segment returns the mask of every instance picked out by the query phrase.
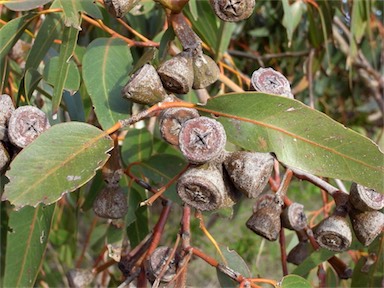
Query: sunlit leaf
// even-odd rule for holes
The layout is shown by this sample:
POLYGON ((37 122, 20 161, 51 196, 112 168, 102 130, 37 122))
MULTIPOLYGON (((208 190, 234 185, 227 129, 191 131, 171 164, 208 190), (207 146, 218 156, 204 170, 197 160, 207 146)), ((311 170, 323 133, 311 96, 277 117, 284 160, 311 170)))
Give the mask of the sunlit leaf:
POLYGON ((312 286, 307 280, 297 275, 287 275, 286 277, 285 275, 280 283, 280 287, 283 288, 298 288, 296 287, 305 288, 311 288, 312 286))
POLYGON ((1 200, 8 200, 18 208, 28 205, 35 206, 40 203, 50 204, 61 198, 65 193, 73 191, 89 181, 95 174, 95 170, 100 169, 109 157, 107 153, 113 146, 112 140, 104 132, 93 126, 88 124, 77 122, 69 122, 52 126, 18 154, 11 164, 10 169, 5 175, 11 180, 5 187, 4 193, 1 200))
POLYGON ((83 60, 83 76, 86 87, 91 98, 99 122, 104 129, 107 129, 119 120, 127 117, 130 111, 130 102, 122 98, 121 94, 121 90, 128 80, 128 71, 130 71, 132 63, 132 58, 129 47, 123 40, 116 38, 98 38, 89 45, 83 60))
POLYGON ((26 11, 31 10, 48 3, 52 1, 53 0, 8 0, 3 4, 9 9, 15 11, 26 11))
POLYGON ((34 287, 35 281, 40 269, 40 265, 42 264, 50 230, 52 217, 55 205, 46 206, 40 205, 35 208, 31 207, 25 207, 18 211, 11 211, 8 224, 11 230, 7 233, 7 247, 4 282, 2 287, 34 287))
POLYGON ((229 94, 213 98, 200 110, 223 116, 217 119, 223 124, 229 141, 239 146, 252 151, 273 152, 277 155, 277 159, 286 165, 297 168, 316 175, 353 181, 380 191, 384 192, 383 182, 384 170, 384 154, 379 150, 378 146, 369 139, 345 127, 317 110, 312 109, 298 101, 283 97, 251 92, 240 94, 229 94))

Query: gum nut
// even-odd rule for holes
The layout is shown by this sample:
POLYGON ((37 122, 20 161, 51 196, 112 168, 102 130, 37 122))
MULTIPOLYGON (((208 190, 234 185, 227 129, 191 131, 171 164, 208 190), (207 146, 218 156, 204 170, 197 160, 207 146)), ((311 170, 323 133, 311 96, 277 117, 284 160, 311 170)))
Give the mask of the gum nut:
POLYGON ((256 91, 266 93, 284 96, 290 98, 294 98, 291 92, 290 83, 284 75, 277 71, 271 68, 260 68, 253 72, 251 79, 251 88, 256 91))
POLYGON ((11 116, 11 115, 15 109, 11 98, 10 96, 6 94, 2 94, 1 96, 0 94, 0 126, 5 126, 5 128, 8 124, 8 121, 11 116))

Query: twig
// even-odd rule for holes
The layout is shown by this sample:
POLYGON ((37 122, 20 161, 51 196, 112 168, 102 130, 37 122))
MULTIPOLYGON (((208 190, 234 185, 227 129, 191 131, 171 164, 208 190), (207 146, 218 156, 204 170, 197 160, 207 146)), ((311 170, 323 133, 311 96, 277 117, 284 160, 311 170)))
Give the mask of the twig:
POLYGON ((288 274, 287 260, 286 247, 285 236, 284 229, 280 229, 279 241, 280 247, 281 257, 281 261, 283 273, 283 276, 289 275, 288 274))

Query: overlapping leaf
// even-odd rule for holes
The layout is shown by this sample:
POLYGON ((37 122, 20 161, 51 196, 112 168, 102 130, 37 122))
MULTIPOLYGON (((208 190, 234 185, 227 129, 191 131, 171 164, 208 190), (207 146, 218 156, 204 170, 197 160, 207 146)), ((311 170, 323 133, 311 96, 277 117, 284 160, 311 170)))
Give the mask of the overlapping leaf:
POLYGON ((18 208, 28 205, 35 206, 40 203, 49 204, 54 202, 61 198, 65 193, 73 191, 87 182, 95 175, 95 170, 103 166, 109 157, 107 153, 113 146, 112 140, 102 131, 91 125, 79 122, 70 122, 56 125, 47 130, 21 152, 17 156, 13 161, 9 170, 6 174, 10 181, 5 187, 4 193, 1 200, 8 200, 18 208))
POLYGON ((201 110, 221 116, 218 119, 225 127, 229 141, 248 150, 266 152, 275 152, 278 160, 286 165, 304 170, 315 175, 353 181, 378 190, 384 192, 383 182, 384 172, 384 154, 379 150, 378 146, 369 139, 345 127, 317 110, 312 109, 298 101, 283 97, 253 92, 239 94, 227 94, 210 100, 201 110))
POLYGON ((86 87, 91 98, 99 122, 104 129, 107 129, 119 120, 127 117, 130 111, 130 103, 121 97, 121 90, 128 80, 128 73, 132 64, 132 57, 129 48, 123 40, 115 38, 98 38, 89 45, 83 60, 83 76, 86 87))
POLYGON ((3 287, 34 287, 35 281, 40 269, 47 243, 50 230, 52 217, 55 205, 45 207, 41 205, 35 208, 31 207, 25 207, 19 211, 11 211, 8 224, 11 230, 7 236, 7 244, 5 268, 3 287))
POLYGON ((48 3, 52 1, 53 0, 8 0, 3 4, 9 9, 15 11, 26 11, 31 10, 48 3))

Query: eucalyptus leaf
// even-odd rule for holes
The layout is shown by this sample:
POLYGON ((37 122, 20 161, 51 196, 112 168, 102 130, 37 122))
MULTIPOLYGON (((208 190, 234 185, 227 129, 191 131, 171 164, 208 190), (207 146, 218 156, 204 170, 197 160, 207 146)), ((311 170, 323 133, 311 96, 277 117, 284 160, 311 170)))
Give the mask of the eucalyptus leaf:
POLYGON ((8 200, 18 209, 26 205, 35 206, 40 203, 49 204, 56 202, 66 193, 73 191, 88 182, 95 174, 96 170, 103 166, 109 157, 108 153, 113 147, 113 142, 109 136, 99 129, 91 125, 78 122, 69 122, 53 126, 38 137, 33 142, 20 152, 12 162, 6 175, 11 181, 5 186, 5 190, 2 196, 2 200, 8 200))
POLYGON ((282 23, 286 29, 289 43, 288 45, 290 46, 294 32, 300 22, 303 13, 305 9, 305 5, 302 0, 297 1, 290 5, 288 0, 282 0, 284 12, 283 22, 282 23))
POLYGON ((31 207, 25 207, 18 211, 11 211, 9 218, 9 224, 10 230, 7 235, 7 250, 5 264, 5 270, 4 279, 2 287, 34 287, 35 281, 40 270, 40 267, 44 259, 44 255, 49 237, 52 217, 56 205, 45 206, 40 205, 35 208, 31 207))
MULTIPOLYGON (((60 62, 59 56, 54 57, 50 58, 49 62, 45 65, 43 75, 45 81, 54 86, 57 80, 56 78, 60 73, 60 71, 64 68, 60 62)), ((79 89, 80 83, 80 75, 77 67, 74 61, 68 61, 67 66, 68 64, 68 69, 67 76, 63 84, 63 88, 70 91, 75 91, 79 89)))
POLYGON ((369 139, 349 129, 320 112, 310 108, 299 101, 279 96, 253 92, 246 92, 241 94, 232 93, 210 99, 207 105, 198 109, 219 116, 218 120, 224 125, 228 140, 234 144, 251 151, 272 152, 276 154, 278 160, 288 166, 294 167, 315 175, 353 181, 384 193, 383 181, 384 173, 384 155, 379 149, 377 145, 369 139))
POLYGON ((131 103, 121 97, 121 90, 128 80, 128 72, 131 68, 132 64, 132 58, 129 47, 123 40, 116 38, 98 38, 89 45, 83 59, 83 69, 82 71, 85 84, 92 101, 98 121, 104 129, 108 129, 119 120, 127 118, 129 114, 131 103))
POLYGON ((52 1, 53 0, 8 0, 3 4, 9 9, 15 11, 26 11, 31 10, 48 3, 52 1))
POLYGON ((305 288, 311 288, 312 286, 307 280, 299 276, 295 275, 287 275, 286 277, 285 275, 280 283, 280 287, 283 288, 298 288, 296 287, 305 288))
POLYGON ((24 84, 25 96, 29 99, 34 91, 37 87, 42 77, 38 71, 32 68, 29 68, 25 73, 24 80, 24 84))
POLYGON ((128 165, 133 162, 142 161, 149 158, 152 154, 153 138, 151 133, 146 129, 133 129, 129 130, 124 140, 123 145, 121 151, 123 162, 128 165))

